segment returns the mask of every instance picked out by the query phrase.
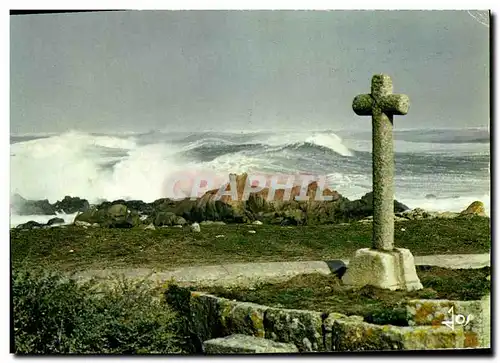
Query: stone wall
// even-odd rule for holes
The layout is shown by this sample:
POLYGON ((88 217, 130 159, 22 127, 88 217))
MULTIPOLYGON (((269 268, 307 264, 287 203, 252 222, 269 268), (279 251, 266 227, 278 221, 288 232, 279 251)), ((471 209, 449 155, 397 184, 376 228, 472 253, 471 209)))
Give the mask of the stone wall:
MULTIPOLYGON (((190 331, 195 333, 198 341, 202 342, 212 339, 235 334, 242 334, 295 345, 300 352, 308 352, 386 350, 421 350, 478 347, 489 347, 489 329, 486 333, 483 323, 479 323, 479 319, 465 329, 461 326, 456 326, 453 330, 441 324, 436 324, 436 318, 448 305, 440 301, 416 300, 409 303, 410 326, 405 327, 371 324, 364 322, 362 317, 332 313, 330 314, 313 311, 275 308, 251 303, 234 301, 199 292, 191 292, 184 304, 189 307, 190 331)), ((461 314, 466 311, 473 311, 481 317, 489 314, 489 306, 486 313, 484 302, 455 302, 461 314)))
POLYGON ((452 315, 449 311, 453 306, 454 329, 461 328, 464 332, 464 347, 469 348, 475 348, 479 347, 490 348, 490 333, 491 329, 490 324, 490 296, 489 294, 481 300, 477 301, 430 300, 412 300, 407 303, 407 311, 410 326, 443 326, 442 321, 452 321, 452 315), (469 322, 466 324, 458 324, 455 320, 458 314, 465 317, 469 316, 469 322))

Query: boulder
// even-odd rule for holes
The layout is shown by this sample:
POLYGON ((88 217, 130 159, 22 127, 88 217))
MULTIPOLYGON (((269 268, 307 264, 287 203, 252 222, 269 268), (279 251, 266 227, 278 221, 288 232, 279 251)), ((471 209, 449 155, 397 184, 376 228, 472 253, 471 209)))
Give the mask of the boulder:
POLYGON ((421 208, 417 208, 400 213, 395 213, 395 221, 415 220, 430 219, 438 218, 441 219, 452 219, 460 216, 460 213, 452 212, 439 212, 427 211, 421 208))
POLYGON ((476 201, 472 203, 467 207, 467 208, 460 213, 463 216, 476 216, 487 217, 485 210, 484 204, 480 201, 476 201))
POLYGON ((308 202, 305 206, 307 225, 339 223, 352 220, 358 219, 361 217, 353 217, 350 212, 346 207, 350 202, 346 197, 340 197, 336 202, 308 202))
POLYGON ((303 225, 307 224, 306 215, 302 210, 298 209, 293 209, 295 210, 289 210, 285 211, 283 215, 284 217, 284 221, 288 221, 288 225, 303 225))
POLYGON ((106 217, 106 212, 105 208, 100 209, 100 208, 95 206, 90 208, 86 211, 82 213, 80 213, 75 217, 74 224, 77 225, 77 222, 83 222, 88 223, 91 225, 93 223, 99 223, 99 224, 105 221, 106 217))
POLYGON ((84 227, 86 228, 90 226, 93 226, 93 224, 91 224, 91 223, 79 220, 74 221, 74 223, 75 226, 84 227))
MULTIPOLYGON (((373 192, 369 192, 363 196, 359 200, 351 201, 344 201, 344 203, 340 204, 339 207, 340 212, 349 218, 359 219, 374 215, 373 214, 373 192)), ((408 210, 409 208, 405 205, 401 203, 394 199, 394 213, 400 213, 408 210)))
POLYGON ((107 211, 110 216, 115 217, 117 218, 126 216, 128 213, 128 209, 126 205, 120 204, 114 204, 110 206, 107 211))
POLYGON ((402 217, 401 217, 397 215, 394 216, 394 221, 397 222, 401 222, 406 221, 409 219, 402 217))
POLYGON ((100 208, 94 207, 76 216, 75 222, 83 222, 88 223, 91 225, 97 223, 100 227, 117 228, 130 228, 138 226, 142 224, 140 217, 137 212, 131 212, 124 204, 113 204, 107 207, 102 207, 102 203, 100 208))
POLYGON ((178 225, 183 226, 188 224, 188 223, 183 217, 177 216, 175 221, 175 225, 178 225))
POLYGON ((151 203, 145 203, 141 201, 126 201, 118 200, 111 202, 102 202, 96 209, 102 210, 116 204, 126 205, 129 210, 139 214, 143 224, 153 223, 157 226, 168 226, 176 224, 184 225, 190 222, 200 222, 204 220, 211 220, 219 222, 226 221, 242 222, 242 218, 235 214, 231 206, 219 201, 210 200, 210 195, 206 195, 195 200, 188 198, 176 201, 166 198, 159 199, 151 203), (174 215, 178 217, 174 220, 174 215))
POLYGON ((202 221, 198 224, 203 225, 217 225, 219 226, 226 225, 226 223, 222 221, 202 221))
POLYGON ((154 213, 155 209, 153 205, 151 204, 146 203, 140 200, 132 200, 130 201, 125 201, 124 203, 127 207, 128 209, 141 215, 150 215, 154 213))
POLYGON ((107 213, 107 221, 106 225, 110 228, 131 228, 140 225, 141 223, 140 217, 137 212, 132 213, 125 204, 114 204, 108 208, 107 213))
POLYGON ((64 219, 57 217, 53 218, 51 218, 47 223, 48 227, 49 226, 60 224, 64 224, 65 223, 64 219))
POLYGON ((171 212, 167 212, 159 211, 161 212, 157 212, 154 218, 153 223, 155 226, 161 226, 186 225, 187 221, 182 217, 178 216, 175 214, 171 212))
POLYGON ((140 200, 126 200, 118 199, 120 200, 108 201, 102 201, 95 206, 99 209, 104 209, 108 208, 113 205, 119 204, 124 205, 132 212, 136 212, 137 214, 144 215, 144 214, 149 215, 154 213, 155 209, 152 203, 147 203, 140 200))
POLYGON ((29 221, 23 224, 19 224, 16 228, 17 229, 37 229, 43 227, 44 225, 35 221, 29 221))
POLYGON ((193 223, 190 227, 191 231, 196 232, 201 232, 200 226, 197 222, 193 223))
POLYGON ((436 217, 438 218, 449 219, 455 218, 459 216, 460 214, 461 213, 451 212, 440 212, 442 213, 438 213, 436 217))
POLYGON ((153 223, 150 224, 143 228, 146 230, 156 230, 156 229, 153 223))
POLYGON ((414 220, 426 219, 435 217, 435 215, 421 208, 416 208, 411 210, 405 211, 399 214, 397 214, 397 216, 407 218, 405 219, 414 220))
POLYGON ((153 208, 153 210, 157 210, 172 211, 169 209, 175 209, 177 203, 173 200, 168 198, 162 198, 157 200, 156 200, 150 204, 151 208, 153 208))
POLYGON ((63 212, 68 214, 72 214, 78 212, 83 212, 87 211, 90 207, 89 202, 85 199, 80 199, 79 197, 75 197, 65 196, 62 201, 57 201, 54 205, 55 211, 63 212))

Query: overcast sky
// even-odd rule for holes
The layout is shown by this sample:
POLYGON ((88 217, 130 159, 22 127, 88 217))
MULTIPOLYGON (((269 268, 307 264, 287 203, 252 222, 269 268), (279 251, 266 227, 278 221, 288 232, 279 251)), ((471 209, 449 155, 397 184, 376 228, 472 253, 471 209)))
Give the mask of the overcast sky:
POLYGON ((371 76, 376 73, 388 73, 393 79, 395 93, 408 93, 411 103, 408 115, 395 117, 395 128, 462 127, 486 126, 489 122, 489 30, 464 11, 393 11, 383 12, 361 11, 132 11, 46 15, 11 16, 11 133, 58 132, 69 130, 98 131, 200 130, 231 131, 249 130, 369 128, 370 118, 356 116, 351 108, 353 97, 360 93, 369 93, 371 76))

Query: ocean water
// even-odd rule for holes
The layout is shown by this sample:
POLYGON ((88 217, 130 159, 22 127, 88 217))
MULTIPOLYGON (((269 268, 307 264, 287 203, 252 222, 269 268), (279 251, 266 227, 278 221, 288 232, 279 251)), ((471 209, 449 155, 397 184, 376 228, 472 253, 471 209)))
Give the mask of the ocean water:
MULTIPOLYGON (((47 199, 52 203, 67 195, 85 198, 94 203, 104 199, 139 199, 147 202, 164 197, 181 197, 196 180, 209 179, 215 184, 206 187, 214 188, 227 181, 228 173, 301 174, 324 175, 330 188, 351 199, 357 199, 371 190, 371 131, 324 130, 320 131, 273 131, 224 133, 220 132, 152 132, 141 134, 92 134, 75 131, 58 134, 32 135, 11 135, 10 155, 11 165, 11 194, 17 193, 28 199, 47 199)), ((488 214, 490 205, 490 137, 488 129, 482 128, 462 129, 419 129, 395 131, 395 198, 411 207, 440 211, 459 211, 475 200, 484 201, 488 214)), ((54 216, 18 216, 11 214, 11 226, 32 219, 42 222, 54 216)), ((75 216, 63 216, 70 223, 75 216)))

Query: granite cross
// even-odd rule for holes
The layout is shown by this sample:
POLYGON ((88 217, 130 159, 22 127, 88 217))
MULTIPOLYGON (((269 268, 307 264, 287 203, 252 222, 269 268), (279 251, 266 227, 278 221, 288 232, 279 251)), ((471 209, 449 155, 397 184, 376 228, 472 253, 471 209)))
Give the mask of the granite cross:
POLYGON ((404 115, 408 112, 409 104, 409 98, 405 95, 392 93, 393 87, 391 78, 384 74, 373 75, 371 87, 371 94, 363 94, 355 97, 352 106, 355 113, 362 116, 367 115, 372 115, 372 134, 373 212, 373 248, 382 251, 392 251, 394 247, 394 163, 393 140, 393 115, 404 115))

